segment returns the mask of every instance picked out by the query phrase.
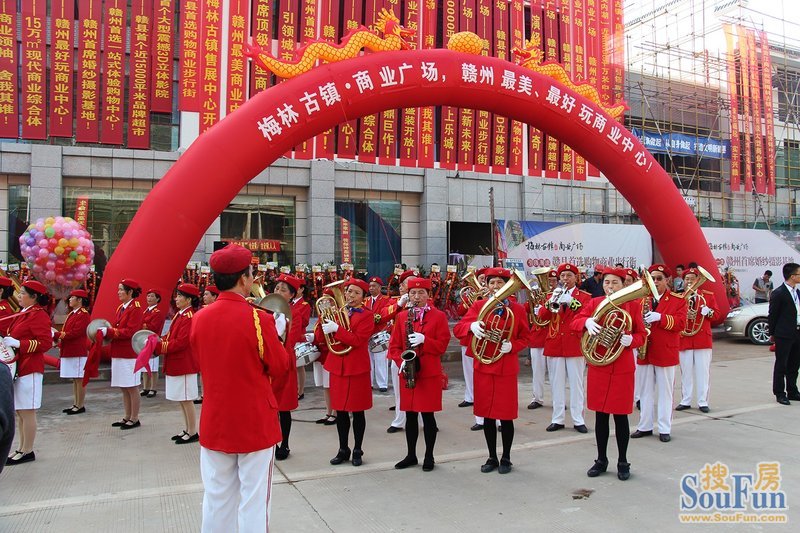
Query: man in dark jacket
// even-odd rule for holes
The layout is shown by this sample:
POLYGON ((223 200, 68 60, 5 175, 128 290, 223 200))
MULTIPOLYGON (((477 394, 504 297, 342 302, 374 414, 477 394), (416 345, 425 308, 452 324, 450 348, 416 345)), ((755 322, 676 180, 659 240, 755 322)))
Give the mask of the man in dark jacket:
POLYGON ((800 266, 796 263, 788 263, 783 266, 784 283, 774 290, 769 303, 768 322, 771 339, 776 343, 773 377, 773 392, 776 397, 777 402, 783 405, 790 405, 790 400, 800 401, 800 394, 797 387, 798 371, 800 367, 800 294, 798 284, 800 280, 800 266))
MULTIPOLYGON (((15 414, 13 392, 13 382, 10 370, 7 365, 0 363, 0 458, 7 457, 12 446, 15 430, 15 414)), ((5 459, 0 462, 0 472, 2 472, 5 464, 5 459)))

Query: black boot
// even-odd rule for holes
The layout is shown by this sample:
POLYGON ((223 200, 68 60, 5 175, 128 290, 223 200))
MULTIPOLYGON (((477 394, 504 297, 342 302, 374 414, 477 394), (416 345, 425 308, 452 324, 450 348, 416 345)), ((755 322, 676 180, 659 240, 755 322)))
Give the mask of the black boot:
POLYGON ((348 447, 344 449, 340 449, 335 457, 330 460, 330 464, 334 465, 338 465, 343 463, 349 460, 351 451, 348 447))
POLYGON ((599 459, 595 460, 593 465, 587 472, 587 477, 596 477, 603 473, 607 472, 608 463, 608 459, 602 460, 599 459))
POLYGON ((416 456, 407 456, 399 462, 395 464, 395 469, 404 469, 409 467, 418 465, 418 460, 416 456))
POLYGON ((618 479, 624 481, 628 480, 630 477, 630 463, 626 462, 618 462, 617 466, 618 474, 618 479))

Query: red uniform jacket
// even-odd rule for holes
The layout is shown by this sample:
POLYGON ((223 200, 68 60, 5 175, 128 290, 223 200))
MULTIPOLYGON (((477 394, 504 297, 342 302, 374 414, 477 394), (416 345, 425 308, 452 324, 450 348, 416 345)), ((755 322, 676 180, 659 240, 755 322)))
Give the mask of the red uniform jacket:
MULTIPOLYGON (((544 348, 546 338, 549 330, 549 326, 541 327, 535 324, 529 322, 530 333, 528 337, 528 346, 531 348, 544 348)), ((526 302, 524 308, 527 316, 530 316, 529 313, 531 302, 526 302)))
MULTIPOLYGON (((475 359, 474 364, 475 371, 486 374, 505 375, 519 374, 519 359, 518 355, 521 350, 527 347, 529 332, 525 310, 520 304, 513 302, 509 304, 515 319, 515 327, 510 339, 512 343, 512 350, 493 364, 484 364, 475 359)), ((477 320, 480 311, 487 300, 482 299, 475 302, 461 320, 454 327, 454 334, 467 348, 467 355, 474 357, 472 346, 473 333, 470 329, 470 325, 477 320)))
MULTIPOLYGON (((699 332, 693 336, 687 336, 681 335, 680 342, 680 350, 708 349, 712 348, 712 342, 711 321, 715 315, 719 314, 719 308, 715 299, 713 292, 700 289, 699 292, 706 301, 706 306, 712 310, 711 314, 705 317, 700 314, 701 306, 698 305, 697 312, 697 320, 704 318, 699 332)), ((687 311, 688 309, 688 301, 687 303, 687 311)), ((689 327, 688 323, 685 327, 689 327)))
POLYGON ((137 356, 131 345, 131 339, 134 333, 142 329, 143 323, 143 308, 138 300, 133 300, 123 309, 122 305, 118 306, 115 319, 112 323, 112 327, 108 331, 107 337, 111 339, 110 352, 112 358, 118 358, 135 359, 137 356))
POLYGON ((13 315, 14 311, 10 303, 6 300, 0 300, 0 318, 4 318, 13 315))
POLYGON ((44 373, 44 353, 52 347, 52 336, 50 315, 41 307, 35 304, 25 312, 18 312, 14 318, 6 321, 2 324, 4 335, 12 337, 20 341, 20 347, 16 349, 18 354, 17 365, 17 375, 22 376, 34 373, 44 373))
POLYGON ((383 330, 397 315, 402 309, 402 308, 397 305, 399 298, 386 297, 386 300, 381 308, 373 311, 375 324, 374 333, 383 330))
MULTIPOLYGON (((342 327, 334 334, 334 338, 344 344, 353 348, 347 355, 341 356, 331 353, 327 355, 324 365, 329 372, 340 376, 351 376, 370 372, 370 361, 368 349, 368 341, 374 330, 374 318, 372 313, 362 307, 353 309, 350 314, 350 329, 348 330, 342 327)), ((320 326, 315 331, 315 342, 320 345, 325 343, 320 326)))
MULTIPOLYGON (((445 353, 451 336, 448 323, 447 316, 441 311, 432 306, 424 312, 421 322, 415 318, 413 324, 413 332, 425 334, 425 342, 413 349, 417 354, 420 364, 420 369, 416 376, 421 377, 441 376, 442 372, 441 356, 445 353)), ((408 332, 406 328, 409 310, 403 310, 397 315, 391 336, 388 352, 388 358, 395 362, 399 368, 402 364, 401 353, 406 350, 408 332)))
POLYGON ((364 302, 364 307, 369 310, 375 313, 379 312, 382 308, 395 302, 395 299, 382 294, 377 297, 373 304, 373 297, 369 296, 365 297, 364 302))
POLYGON ((581 335, 571 328, 571 324, 581 311, 582 306, 587 305, 592 298, 590 294, 580 290, 576 287, 572 291, 573 302, 571 306, 561 305, 556 313, 552 312, 546 304, 541 306, 538 315, 541 319, 550 320, 550 324, 544 346, 544 355, 552 357, 582 357, 580 342, 581 335))
POLYGON ((157 306, 152 309, 145 309, 143 313, 143 328, 154 332, 156 335, 161 336, 163 328, 166 318, 166 314, 163 312, 157 306))
POLYGON ((679 361, 680 333, 685 326, 686 314, 686 301, 674 292, 666 291, 660 300, 655 311, 661 314, 661 320, 651 325, 645 359, 637 359, 638 364, 649 364, 662 367, 677 366, 679 361))
POLYGON ((204 400, 199 432, 201 445, 205 448, 226 453, 247 453, 268 448, 280 441, 282 437, 277 414, 277 403, 272 390, 271 380, 287 371, 289 358, 277 335, 274 320, 270 314, 252 306, 239 294, 223 290, 214 304, 206 307, 194 314, 191 322, 190 345, 199 362, 203 378, 204 400))
POLYGON ((56 334, 56 340, 60 346, 60 357, 87 357, 89 342, 86 332, 87 327, 90 321, 90 313, 82 307, 76 311, 71 312, 67 317, 61 331, 56 334))
POLYGON ((198 373, 199 369, 199 364, 190 344, 190 333, 192 320, 194 312, 190 307, 183 311, 175 314, 166 335, 162 337, 155 349, 155 355, 165 355, 164 366, 164 374, 170 376, 178 376, 198 373))

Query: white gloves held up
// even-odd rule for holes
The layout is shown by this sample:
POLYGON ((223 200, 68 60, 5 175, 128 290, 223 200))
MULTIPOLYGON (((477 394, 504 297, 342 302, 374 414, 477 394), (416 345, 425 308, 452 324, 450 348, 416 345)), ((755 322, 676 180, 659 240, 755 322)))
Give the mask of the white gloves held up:
POLYGON ((409 298, 409 297, 407 293, 401 296, 398 301, 397 304, 399 308, 403 308, 407 305, 409 298))
POLYGON ((569 293, 565 292, 559 297, 558 302, 560 304, 565 304, 569 305, 572 301, 572 297, 569 293))
POLYGON ((412 347, 417 347, 425 342, 425 335, 419 332, 415 332, 408 335, 408 341, 412 347))
POLYGON ((287 322, 286 318, 284 314, 279 312, 275 312, 273 316, 274 316, 275 324, 278 336, 282 338, 286 330, 287 322))
POLYGON ((322 329, 324 334, 333 334, 337 332, 340 326, 335 322, 327 320, 322 324, 322 329))

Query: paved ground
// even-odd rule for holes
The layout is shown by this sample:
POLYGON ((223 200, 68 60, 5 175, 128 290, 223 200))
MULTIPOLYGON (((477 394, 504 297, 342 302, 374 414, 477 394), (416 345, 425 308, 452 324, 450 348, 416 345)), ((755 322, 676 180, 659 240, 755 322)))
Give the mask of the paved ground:
MULTIPOLYGON (((445 410, 436 417, 440 426, 435 471, 425 474, 419 468, 396 472, 392 465, 405 454, 404 433, 388 434, 390 395, 377 393, 368 418, 364 465, 357 469, 348 464, 334 467, 327 463, 337 449, 335 428, 312 424, 323 412, 322 392, 310 387, 294 418, 290 459, 277 463, 272 514, 274 532, 453 531, 623 531, 643 527, 660 530, 711 529, 700 525, 682 526, 678 520, 681 477, 720 460, 734 472, 754 473, 759 461, 779 461, 782 466, 782 487, 789 503, 789 524, 797 523, 800 494, 800 470, 797 453, 800 434, 800 403, 781 407, 770 394, 772 359, 766 349, 742 341, 720 340, 715 347, 712 369, 711 413, 705 415, 694 409, 675 414, 672 443, 665 444, 652 437, 630 442, 631 479, 623 484, 611 473, 590 480, 585 474, 595 455, 594 434, 582 435, 570 429, 546 434, 550 409, 528 410, 530 367, 524 365, 520 381, 520 416, 517 421, 512 474, 481 474, 479 468, 486 456, 482 433, 470 432, 471 412, 455 406, 464 396, 459 362, 447 363, 451 386, 444 396, 445 410)), ((87 415, 67 417, 59 411, 70 404, 70 385, 46 385, 36 444, 37 462, 8 468, 0 476, 0 532, 125 532, 199 531, 202 495, 198 445, 176 446, 168 438, 182 428, 179 407, 160 396, 143 402, 141 429, 123 432, 109 426, 120 417, 120 395, 105 382, 92 382, 87 393, 87 415)), ((740 524, 714 527, 738 530, 788 530, 790 526, 740 524)), ((612 436, 610 447, 611 462, 617 460, 612 436)), ((587 412, 587 424, 593 429, 594 415, 587 412)))

